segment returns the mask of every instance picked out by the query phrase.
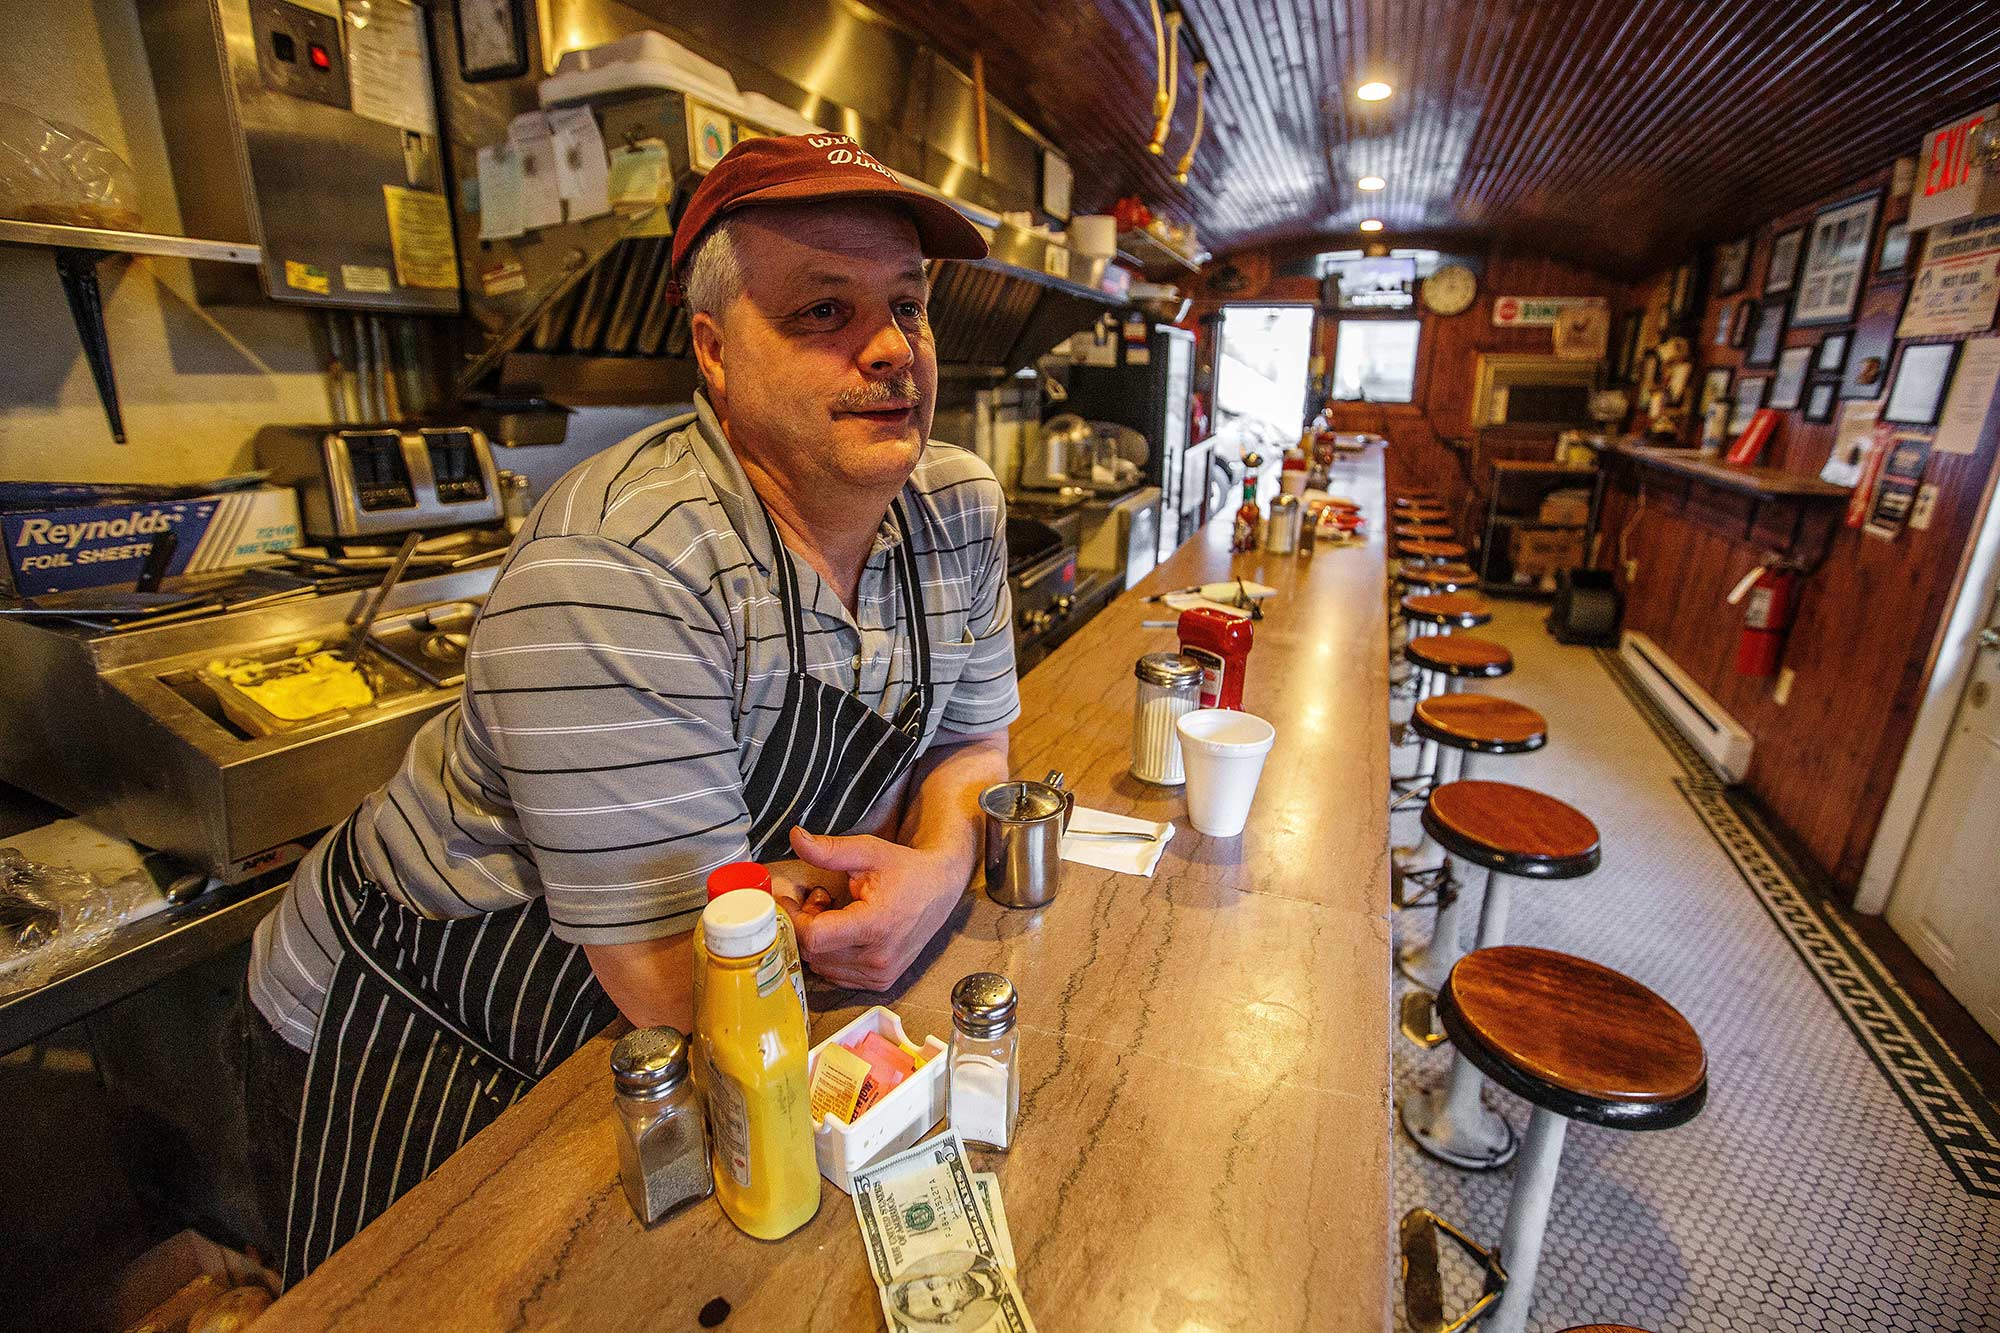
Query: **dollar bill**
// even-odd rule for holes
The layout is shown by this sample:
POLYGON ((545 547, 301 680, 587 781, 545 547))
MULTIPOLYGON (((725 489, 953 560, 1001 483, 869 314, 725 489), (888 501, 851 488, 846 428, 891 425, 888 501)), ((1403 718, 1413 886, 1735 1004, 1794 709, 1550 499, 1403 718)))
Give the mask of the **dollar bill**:
POLYGON ((885 1160, 855 1177, 852 1198, 888 1329, 893 1333, 946 1330, 958 1333, 1034 1333, 1035 1326, 1014 1278, 1012 1240, 1002 1230, 997 1182, 989 1179, 983 1198, 957 1134, 949 1132, 885 1160))
POLYGON ((993 1231, 1000 1265, 1011 1273, 1017 1273, 1018 1269, 997 1175, 993 1173, 974 1173, 972 1177, 975 1190, 993 1231))

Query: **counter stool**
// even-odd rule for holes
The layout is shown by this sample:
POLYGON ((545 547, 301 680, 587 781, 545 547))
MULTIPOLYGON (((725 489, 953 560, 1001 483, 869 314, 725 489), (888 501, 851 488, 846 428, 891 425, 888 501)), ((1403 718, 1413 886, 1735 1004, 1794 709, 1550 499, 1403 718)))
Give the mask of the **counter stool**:
POLYGON ((1435 504, 1440 502, 1437 492, 1424 488, 1408 488, 1398 492, 1393 500, 1393 505, 1398 508, 1408 507, 1428 503, 1435 504))
POLYGON ((1431 627, 1425 633, 1474 628, 1490 623, 1492 614, 1489 604, 1477 594, 1466 592, 1424 593, 1407 594, 1398 602, 1402 616, 1415 625, 1431 627))
MULTIPOLYGON (((1546 745, 1548 723, 1538 711, 1510 700, 1476 692, 1436 696, 1420 701, 1411 715, 1409 730, 1436 747, 1436 783, 1447 784, 1468 778, 1474 754, 1506 755, 1532 752, 1546 745)), ((1436 893, 1442 908, 1448 904, 1455 914, 1458 888, 1447 855, 1434 865, 1420 864, 1436 844, 1427 830, 1415 846, 1392 851, 1392 900, 1397 909, 1420 905, 1436 893), (1412 881, 1423 886, 1424 893, 1405 897, 1404 885, 1412 881)), ((1429 964, 1427 946, 1398 952, 1398 968, 1429 990, 1435 990, 1450 967, 1429 964)))
MULTIPOLYGON (((1404 661, 1420 675, 1414 689, 1419 699, 1442 693, 1456 693, 1459 680, 1497 678, 1513 671, 1512 654, 1500 644, 1466 635, 1430 635, 1409 639, 1402 648, 1404 661)), ((1422 799, 1429 792, 1436 755, 1436 745, 1426 740, 1420 747, 1416 766, 1409 775, 1392 776, 1392 788, 1398 793, 1390 806, 1394 810, 1422 799)))
POLYGON ((1413 558, 1420 562, 1439 564, 1455 561, 1464 561, 1469 549, 1463 544, 1455 541, 1438 539, 1409 539, 1398 541, 1397 550, 1398 557, 1413 558))
POLYGON ((1477 589, 1479 581, 1477 572, 1464 565, 1445 564, 1432 566, 1412 566, 1404 568, 1398 575, 1399 580, 1412 592, 1445 593, 1477 589))
MULTIPOLYGON (((1504 944, 1512 876, 1559 881, 1586 875, 1596 869, 1602 856, 1598 831, 1590 819, 1564 802, 1521 786, 1478 780, 1459 780, 1434 787, 1422 814, 1422 826, 1447 855, 1487 870, 1475 949, 1489 949, 1504 944)), ((1480 1074, 1461 1049, 1444 1086, 1416 1089, 1398 1105, 1402 1123, 1420 1149, 1437 1159, 1468 1170, 1489 1170, 1511 1160, 1519 1145, 1510 1123, 1482 1103, 1480 1074)), ((1442 899, 1429 945, 1398 964, 1408 976, 1449 978, 1461 957, 1459 919, 1464 894, 1456 892, 1442 899)), ((1435 1045, 1440 1039, 1433 1035, 1422 1044, 1435 1045)))
POLYGON ((1707 1093, 1705 1053, 1699 1035, 1673 1006, 1637 981, 1589 961, 1543 949, 1507 946, 1469 953, 1453 970, 1437 998, 1438 1015, 1457 1050, 1496 1082, 1534 1105, 1499 1244, 1489 1251, 1429 1209, 1412 1210, 1399 1226, 1406 1315, 1412 1329, 1432 1333, 1461 1328, 1482 1317, 1484 1333, 1523 1333, 1529 1312, 1567 1125, 1571 1119, 1628 1131, 1662 1130, 1686 1123, 1702 1111, 1707 1093), (1483 1295, 1467 1314, 1447 1322, 1442 1308, 1437 1239, 1442 1231, 1486 1270, 1483 1295))

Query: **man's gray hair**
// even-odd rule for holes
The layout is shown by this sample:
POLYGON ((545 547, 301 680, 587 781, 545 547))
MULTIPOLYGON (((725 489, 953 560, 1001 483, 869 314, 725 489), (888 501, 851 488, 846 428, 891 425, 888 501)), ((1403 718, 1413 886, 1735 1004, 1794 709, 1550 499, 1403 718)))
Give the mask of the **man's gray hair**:
POLYGON ((691 313, 705 313, 719 320, 724 308, 745 289, 740 257, 733 231, 733 220, 726 217, 714 223, 697 245, 690 260, 684 286, 686 303, 691 313))

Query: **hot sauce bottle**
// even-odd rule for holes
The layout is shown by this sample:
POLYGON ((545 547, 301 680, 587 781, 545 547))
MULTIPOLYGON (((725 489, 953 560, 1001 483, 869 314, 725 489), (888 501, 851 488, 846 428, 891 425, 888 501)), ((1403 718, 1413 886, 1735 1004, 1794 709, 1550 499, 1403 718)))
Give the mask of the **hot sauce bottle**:
POLYGON ((1243 501, 1235 516, 1232 544, 1232 551, 1239 553, 1255 551, 1261 546, 1263 514, 1257 501, 1258 473, 1262 461, 1259 455, 1252 453, 1244 457, 1245 471, 1243 501))

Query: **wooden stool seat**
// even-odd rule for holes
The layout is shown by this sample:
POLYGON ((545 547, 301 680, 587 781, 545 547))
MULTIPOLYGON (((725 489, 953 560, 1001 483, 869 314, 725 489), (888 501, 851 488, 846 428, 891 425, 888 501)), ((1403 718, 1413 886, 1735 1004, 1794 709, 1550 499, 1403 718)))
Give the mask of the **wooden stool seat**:
POLYGON ((1392 531, 1396 537, 1411 539, 1450 539, 1455 531, 1448 524, 1429 522, 1412 522, 1395 524, 1392 531))
POLYGON ((1404 648, 1405 659, 1417 667, 1459 678, 1490 678, 1509 674, 1513 668, 1513 659, 1508 649, 1497 643, 1464 635, 1438 635, 1412 639, 1404 648))
POLYGON ((1509 754, 1529 752, 1541 748, 1547 740, 1547 722, 1538 711, 1510 700, 1479 693, 1436 695, 1418 702, 1411 717, 1411 726, 1419 735, 1444 746, 1484 754, 1509 754))
POLYGON ((1398 554, 1430 559, 1463 560, 1468 552, 1467 546, 1455 541, 1428 539, 1416 539, 1399 542, 1398 554))
POLYGON ((1479 580, 1476 571, 1464 565, 1404 567, 1397 576, 1405 585, 1428 592, 1453 592, 1477 587, 1479 580))
POLYGON ((1498 1085, 1561 1116, 1627 1130, 1665 1129, 1687 1122, 1703 1108, 1706 1096, 1706 1060, 1700 1037, 1673 1006, 1633 979, 1587 960, 1540 948, 1505 945, 1472 951, 1458 962, 1437 997, 1437 1015, 1456 1048, 1498 1085))
POLYGON ((1448 512, 1439 506, 1396 510, 1392 516, 1396 523, 1423 524, 1449 523, 1448 512))
POLYGON ((1475 593, 1455 592, 1412 593, 1402 598, 1400 605, 1405 616, 1426 623, 1463 628, 1473 628, 1490 622, 1492 615, 1489 604, 1475 593))
POLYGON ((1601 854, 1599 831, 1590 819, 1566 803, 1526 787, 1482 780, 1461 780, 1434 787, 1420 816, 1423 828, 1449 852, 1469 862, 1503 874, 1542 879, 1567 879, 1587 874, 1598 867, 1601 854))
POLYGON ((1436 492, 1428 489, 1420 488, 1411 488, 1399 492, 1394 499, 1394 504, 1400 507, 1420 503, 1427 501, 1436 502, 1438 498, 1436 492))

